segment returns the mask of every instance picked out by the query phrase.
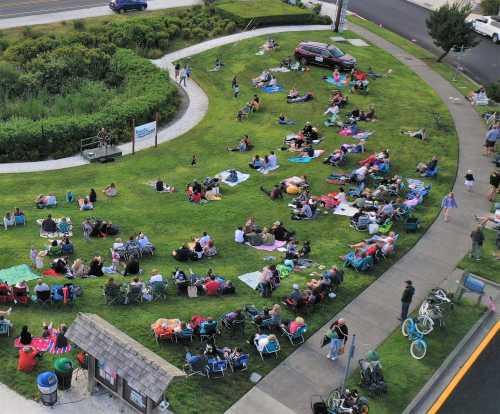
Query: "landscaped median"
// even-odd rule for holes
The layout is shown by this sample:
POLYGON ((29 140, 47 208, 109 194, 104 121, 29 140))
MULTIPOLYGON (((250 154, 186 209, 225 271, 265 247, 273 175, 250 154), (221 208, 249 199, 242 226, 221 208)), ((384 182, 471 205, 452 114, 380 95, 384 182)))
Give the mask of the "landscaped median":
POLYGON ((409 351, 410 343, 407 337, 403 336, 400 328, 396 329, 376 350, 380 357, 384 378, 388 388, 387 394, 372 396, 364 389, 359 387, 360 377, 359 370, 352 374, 348 383, 350 388, 357 388, 361 395, 367 395, 369 399, 370 414, 385 414, 402 413, 406 407, 413 399, 442 363, 479 319, 485 310, 482 306, 474 305, 467 301, 463 300, 454 306, 453 310, 447 315, 444 327, 437 327, 428 335, 424 337, 427 344, 427 354, 423 359, 417 360, 412 357, 409 351))

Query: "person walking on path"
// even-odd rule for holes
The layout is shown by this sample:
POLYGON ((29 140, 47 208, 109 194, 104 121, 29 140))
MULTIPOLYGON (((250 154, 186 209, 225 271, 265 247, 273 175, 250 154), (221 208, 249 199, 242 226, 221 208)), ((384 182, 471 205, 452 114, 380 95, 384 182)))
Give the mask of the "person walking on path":
POLYGON ((451 192, 443 198, 442 203, 442 207, 444 210, 444 218, 445 222, 449 222, 449 211, 452 209, 458 208, 458 206, 453 192, 451 192))
POLYGON ((474 175, 473 174, 472 170, 468 169, 465 175, 465 179, 464 184, 467 189, 467 191, 471 192, 475 183, 474 175))
POLYGON ((415 292, 415 288, 414 287, 411 280, 407 280, 406 282, 406 286, 403 292, 401 299, 402 306, 401 311, 401 317, 398 319, 402 322, 407 319, 410 305, 415 292))
POLYGON ((179 80, 181 65, 178 63, 176 63, 174 68, 175 72, 175 81, 178 82, 179 80))
POLYGON ((489 181, 490 185, 490 190, 488 195, 488 199, 489 201, 493 201, 495 200, 499 185, 500 185, 500 172, 497 170, 495 170, 491 173, 489 181))
POLYGON ((482 226, 477 226, 475 230, 472 231, 470 235, 472 242, 472 246, 471 255, 474 260, 479 261, 480 261, 482 252, 482 248, 484 240, 485 239, 483 231, 482 226))
POLYGON ((494 152, 496 142, 500 139, 500 126, 499 124, 495 124, 489 131, 487 131, 485 138, 485 155, 488 156, 492 155, 494 152))
POLYGON ((187 85, 187 77, 188 77, 186 68, 183 68, 180 72, 179 85, 182 85, 184 82, 184 87, 188 86, 187 85))
POLYGON ((326 357, 334 361, 338 358, 338 356, 344 353, 345 346, 348 340, 348 334, 349 336, 348 328, 346 324, 344 319, 340 318, 332 323, 327 333, 324 338, 322 346, 326 345, 329 338, 330 349, 326 357))

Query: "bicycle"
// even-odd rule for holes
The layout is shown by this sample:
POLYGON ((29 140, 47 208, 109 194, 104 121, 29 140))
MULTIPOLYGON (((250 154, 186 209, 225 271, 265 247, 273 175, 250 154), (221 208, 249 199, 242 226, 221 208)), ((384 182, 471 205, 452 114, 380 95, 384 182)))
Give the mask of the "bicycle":
POLYGON ((444 319, 446 311, 453 309, 453 303, 444 290, 437 288, 438 289, 433 289, 426 299, 419 308, 419 315, 416 322, 416 330, 425 335, 429 334, 433 329, 437 321, 440 327, 444 326, 444 319))
POLYGON ((424 334, 417 330, 417 325, 412 318, 407 318, 403 323, 401 327, 403 336, 408 337, 409 341, 411 342, 410 347, 410 353, 413 358, 419 360, 425 357, 427 350, 427 346, 426 342, 424 338, 424 334))

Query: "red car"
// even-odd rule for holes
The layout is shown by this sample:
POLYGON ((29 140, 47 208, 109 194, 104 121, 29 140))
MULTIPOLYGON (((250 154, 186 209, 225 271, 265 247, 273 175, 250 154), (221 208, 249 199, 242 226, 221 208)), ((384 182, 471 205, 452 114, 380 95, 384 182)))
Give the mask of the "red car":
POLYGON ((302 42, 296 47, 294 54, 296 59, 301 62, 302 65, 313 64, 327 67, 333 69, 337 67, 340 70, 350 70, 356 66, 357 62, 353 56, 346 54, 336 46, 329 44, 314 42, 302 42))

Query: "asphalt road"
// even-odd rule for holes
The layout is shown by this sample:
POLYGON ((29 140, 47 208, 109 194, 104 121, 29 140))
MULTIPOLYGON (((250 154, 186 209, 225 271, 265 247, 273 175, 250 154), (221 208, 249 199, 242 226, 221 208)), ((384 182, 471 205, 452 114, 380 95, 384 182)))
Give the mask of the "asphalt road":
POLYGON ((439 411, 439 414, 463 414, 480 413, 491 414, 500 412, 498 400, 498 392, 500 389, 500 359, 498 355, 500 348, 500 333, 499 331, 478 358, 448 398, 439 411))
MULTIPOLYGON (((429 13, 428 10, 403 0, 349 0, 349 10, 369 20, 382 25, 408 39, 413 40, 418 44, 436 54, 440 54, 440 49, 436 48, 427 32, 425 21, 429 13)), ((473 49, 465 52, 462 61, 465 73, 480 83, 490 83, 500 79, 500 44, 493 44, 490 39, 478 37, 482 41, 473 49)), ((450 59, 452 63, 456 64, 457 60, 453 55, 450 59)), ((333 0, 325 0, 332 3, 336 2, 333 0)))
POLYGON ((104 0, 0 0, 0 19, 5 18, 10 18, 21 17, 31 15, 68 11, 80 9, 88 7, 104 6, 108 4, 108 1, 104 0))

